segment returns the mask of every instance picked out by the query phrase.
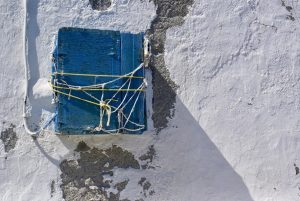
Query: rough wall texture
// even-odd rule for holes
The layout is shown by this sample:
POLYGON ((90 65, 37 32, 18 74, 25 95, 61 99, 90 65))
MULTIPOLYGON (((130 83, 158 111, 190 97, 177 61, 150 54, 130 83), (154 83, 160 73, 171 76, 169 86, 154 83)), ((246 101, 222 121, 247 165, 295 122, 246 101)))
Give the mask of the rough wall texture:
POLYGON ((111 0, 89 0, 89 1, 91 5, 93 10, 97 10, 102 11, 107 10, 111 5, 111 0))
POLYGON ((15 131, 15 125, 11 124, 9 127, 2 131, 1 132, 0 138, 2 141, 4 145, 4 148, 5 152, 8 152, 13 149, 16 145, 18 139, 17 135, 15 131))

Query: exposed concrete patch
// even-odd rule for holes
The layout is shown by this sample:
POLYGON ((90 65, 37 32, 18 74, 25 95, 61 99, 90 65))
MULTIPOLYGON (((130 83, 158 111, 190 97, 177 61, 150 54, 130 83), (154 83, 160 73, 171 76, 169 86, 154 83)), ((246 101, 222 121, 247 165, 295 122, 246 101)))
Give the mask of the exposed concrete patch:
POLYGON ((295 16, 294 18, 292 11, 294 9, 290 6, 286 5, 285 1, 283 0, 281 0, 281 3, 284 8, 285 6, 285 9, 291 14, 287 15, 287 17, 286 18, 290 20, 295 21, 295 16))
POLYGON ((146 181, 143 185, 143 190, 145 191, 149 190, 150 186, 151 188, 151 183, 148 181, 146 181))
POLYGON ((295 170, 295 174, 298 175, 300 171, 298 166, 294 163, 295 170))
POLYGON ((164 56, 165 43, 166 37, 166 33, 167 29, 172 27, 181 25, 184 21, 184 17, 188 14, 188 6, 191 6, 193 4, 193 0, 152 0, 157 7, 156 14, 156 18, 152 21, 150 29, 147 32, 150 41, 151 49, 151 55, 149 65, 152 71, 153 97, 153 113, 152 118, 154 125, 158 132, 167 126, 168 122, 168 119, 173 117, 174 106, 176 99, 176 91, 178 87, 175 82, 171 80, 169 72, 165 65, 164 56))
POLYGON ((141 192, 146 198, 147 196, 148 195, 152 196, 155 192, 154 190, 150 190, 151 184, 145 177, 142 177, 138 183, 138 184, 142 186, 142 192, 141 192))
POLYGON ((74 150, 78 152, 84 151, 86 151, 90 150, 90 148, 84 141, 80 141, 78 144, 76 149, 74 150))
POLYGON ((149 164, 152 163, 153 160, 156 155, 156 150, 154 149, 154 145, 150 145, 152 146, 149 146, 149 148, 146 154, 141 155, 139 158, 142 162, 146 162, 145 163, 141 165, 142 169, 151 169, 149 168, 155 169, 154 167, 149 164))
POLYGON ((53 196, 53 195, 55 192, 55 182, 56 181, 52 180, 50 186, 50 188, 51 192, 50 190, 51 196, 52 198, 53 196))
POLYGON ((14 130, 16 126, 14 124, 10 124, 10 126, 3 131, 1 131, 1 135, 0 138, 2 141, 4 145, 4 148, 5 152, 9 152, 11 150, 15 148, 16 143, 18 139, 16 132, 14 130))
POLYGON ((142 186, 145 181, 146 181, 146 177, 142 177, 138 183, 138 184, 142 186))
MULTIPOLYGON (((110 192, 109 194, 105 191, 111 187, 111 181, 105 181, 103 176, 108 174, 112 176, 114 167, 126 169, 127 168, 141 169, 137 160, 135 159, 133 154, 115 145, 104 150, 95 148, 89 149, 83 148, 84 151, 80 151, 80 158, 76 160, 64 160, 60 165, 62 182, 61 186, 63 194, 63 198, 67 201, 88 200, 119 201, 120 197, 120 192, 124 190, 129 180, 126 180, 113 186, 113 188, 117 189, 118 193, 114 194, 110 192)), ((76 150, 83 150, 79 147, 86 147, 84 142, 80 142, 76 150)))
POLYGON ((93 10, 103 11, 108 9, 111 5, 111 0, 89 0, 89 1, 91 5, 93 10))
MULTIPOLYGON (((126 187, 129 181, 130 180, 125 180, 125 181, 118 183, 114 186, 118 191, 118 193, 116 194, 110 193, 109 200, 120 200, 120 195, 121 191, 123 191, 126 187)), ((127 199, 123 199, 122 201, 127 201, 127 199)))
POLYGON ((120 192, 124 190, 129 181, 130 180, 125 180, 125 181, 118 183, 115 185, 115 188, 120 192))
POLYGON ((155 193, 154 189, 153 191, 152 189, 149 193, 150 196, 154 195, 155 193))

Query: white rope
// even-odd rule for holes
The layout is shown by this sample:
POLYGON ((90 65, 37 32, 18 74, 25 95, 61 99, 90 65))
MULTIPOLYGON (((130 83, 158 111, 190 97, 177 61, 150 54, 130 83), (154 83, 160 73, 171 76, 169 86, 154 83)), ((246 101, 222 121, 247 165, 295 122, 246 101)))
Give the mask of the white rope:
POLYGON ((129 82, 126 94, 127 94, 128 90, 130 87, 131 83, 131 79, 127 79, 126 83, 125 81, 124 83, 119 89, 111 98, 111 99, 108 103, 108 105, 111 101, 111 100, 115 98, 115 97, 127 83, 128 82, 129 82))
MULTIPOLYGON (((131 86, 131 79, 130 79, 126 92, 125 96, 122 101, 119 105, 112 113, 114 113, 119 110, 122 104, 123 104, 127 97, 129 90, 131 86)), ((117 93, 121 90, 121 87, 113 97, 114 98, 117 93)))
POLYGON ((129 119, 124 113, 122 113, 123 116, 127 121, 128 119, 128 123, 130 123, 136 126, 141 127, 145 127, 145 125, 139 124, 134 122, 130 120, 129 119))
POLYGON ((127 124, 135 108, 137 102, 141 93, 141 92, 140 90, 139 94, 138 94, 136 99, 134 103, 128 116, 128 118, 125 123, 123 127, 126 127, 127 124))
MULTIPOLYGON (((135 109, 136 104, 140 96, 141 92, 140 90, 138 95, 133 105, 129 114, 128 118, 123 114, 124 118, 125 116, 126 121, 122 129, 129 131, 137 131, 141 130, 145 128, 145 125, 138 124, 130 120, 130 118, 132 114, 135 109), (130 129, 126 128, 126 126, 128 122, 129 122, 139 127, 141 128, 134 129, 130 129)), ((144 80, 142 84, 141 84, 139 88, 144 88, 147 84, 145 80, 144 80)), ((130 101, 133 96, 134 96, 137 91, 135 91, 133 95, 123 107, 122 110, 123 110, 130 101)))
POLYGON ((140 90, 144 87, 144 83, 143 83, 136 89, 138 90, 135 90, 133 94, 129 99, 123 106, 122 109, 124 109, 132 99, 137 92, 138 91, 142 92, 140 90))
POLYGON ((94 130, 99 132, 100 131, 107 133, 111 133, 115 132, 119 133, 120 130, 133 131, 138 131, 144 129, 146 125, 142 125, 132 121, 130 119, 136 106, 138 100, 143 89, 145 88, 146 84, 145 79, 139 87, 134 90, 131 97, 127 98, 132 85, 132 80, 134 77, 133 75, 140 69, 144 66, 141 63, 138 67, 129 73, 125 74, 125 75, 109 81, 97 84, 84 86, 70 85, 66 81, 62 79, 60 84, 66 86, 70 94, 72 89, 78 89, 99 103, 99 124, 94 130), (104 89, 106 85, 113 83, 121 79, 124 79, 125 76, 127 79, 118 89, 108 100, 109 101, 104 101, 104 96, 105 90, 101 91, 101 97, 100 99, 91 94, 87 90, 92 88, 95 89, 104 89), (114 112, 118 112, 117 116, 118 124, 118 129, 106 130, 103 124, 104 115, 107 115, 106 127, 110 126, 110 120, 111 114, 116 113, 114 112), (115 98, 122 90, 125 90, 126 92, 120 103, 115 107, 111 106, 110 104, 115 98), (126 106, 132 101, 135 96, 136 98, 128 116, 126 116, 123 112, 126 106), (129 123, 139 128, 136 129, 130 129, 125 127, 129 123), (123 117, 125 120, 125 125, 123 122, 123 117), (136 97, 137 92, 139 92, 137 96, 136 97), (111 108, 115 108, 112 111, 111 108), (125 85, 127 87, 124 89, 125 85))

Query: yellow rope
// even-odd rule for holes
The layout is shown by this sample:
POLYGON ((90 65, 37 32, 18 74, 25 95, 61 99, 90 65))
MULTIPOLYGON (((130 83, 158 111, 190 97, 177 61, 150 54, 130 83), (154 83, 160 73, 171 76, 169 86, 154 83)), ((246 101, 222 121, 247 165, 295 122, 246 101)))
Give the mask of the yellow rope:
POLYGON ((109 101, 113 101, 117 102, 119 100, 115 99, 107 99, 104 101, 107 102, 109 100, 109 101))
POLYGON ((52 87, 52 91, 66 96, 80 100, 88 103, 96 105, 102 107, 111 108, 109 107, 114 108, 116 108, 112 106, 107 104, 94 102, 92 101, 87 100, 73 95, 69 94, 56 90, 53 88, 52 87))
POLYGON ((71 88, 67 87, 55 86, 49 82, 49 83, 52 88, 61 89, 65 89, 79 91, 142 91, 142 92, 145 90, 141 89, 110 89, 106 88, 108 89, 104 88, 105 89, 101 88, 89 88, 85 89, 77 88, 71 88))
MULTIPOLYGON (((53 92, 58 93, 63 95, 89 103, 100 107, 100 120, 99 127, 96 127, 101 130, 103 129, 102 120, 103 115, 102 111, 104 110, 106 112, 107 118, 107 122, 106 126, 109 126, 110 122, 110 117, 112 112, 111 109, 112 107, 114 110, 119 109, 110 105, 109 104, 110 100, 108 103, 105 103, 107 102, 102 100, 104 92, 102 94, 101 102, 90 94, 89 96, 90 96, 100 102, 96 102, 92 101, 72 95, 71 92, 72 90, 77 91, 81 91, 88 94, 86 91, 112 91, 116 91, 117 93, 121 91, 125 91, 127 92, 132 91, 135 93, 138 91, 143 93, 144 89, 140 89, 140 87, 137 89, 122 89, 122 87, 119 89, 104 88, 100 87, 101 88, 96 88, 92 86, 80 87, 66 87, 53 85, 49 80, 49 85, 50 85, 53 92), (57 89, 64 89, 69 90, 69 93, 65 93, 57 89)), ((144 77, 142 76, 135 76, 131 75, 134 73, 123 75, 107 75, 99 74, 101 75, 91 74, 84 74, 70 73, 58 72, 54 72, 52 75, 51 73, 52 79, 58 75, 75 76, 97 77, 121 78, 128 78, 130 79, 135 78, 140 79, 144 79, 144 77)), ((118 100, 112 99, 111 98, 112 101, 116 101, 118 100)))
POLYGON ((112 75, 96 74, 82 74, 72 73, 58 72, 54 72, 52 75, 52 76, 59 75, 75 76, 80 76, 95 77, 105 77, 120 78, 131 78, 144 79, 144 77, 140 76, 136 76, 120 75, 112 75))
MULTIPOLYGON (((140 87, 136 89, 122 89, 123 85, 118 89, 105 88, 99 87, 101 88, 95 88, 95 85, 89 86, 73 87, 69 87, 69 85, 67 85, 68 87, 59 86, 53 85, 49 80, 49 85, 50 85, 53 92, 57 93, 76 99, 95 105, 100 107, 100 120, 99 125, 96 129, 97 131, 97 129, 105 131, 105 129, 103 129, 102 120, 103 116, 106 111, 107 118, 107 122, 106 126, 110 126, 110 118, 112 113, 111 108, 115 110, 119 109, 119 105, 117 108, 108 104, 112 101, 119 101, 114 99, 113 99, 115 95, 110 99, 106 99, 110 101, 109 102, 103 101, 103 98, 104 92, 102 94, 101 101, 96 98, 90 94, 85 91, 117 91, 115 92, 117 93, 121 91, 132 91, 134 92, 133 96, 136 92, 144 92, 144 89, 140 87), (96 102, 75 96, 71 94, 72 90, 77 91, 81 91, 87 94, 99 102, 96 102), (69 90, 69 93, 65 93, 57 89, 64 89, 69 90)), ((120 78, 127 78, 131 79, 133 78, 140 79, 144 79, 144 76, 133 76, 134 73, 141 67, 142 67, 142 63, 136 70, 131 73, 129 73, 125 75, 119 75, 89 74, 69 73, 59 72, 55 72, 51 74, 52 79, 56 78, 57 75, 76 76, 97 77, 120 78)), ((106 83, 108 83, 113 82, 120 79, 116 79, 106 83)), ((128 118, 130 118, 133 109, 132 107, 132 109, 128 118)), ((125 124, 126 125, 129 119, 128 119, 125 124)), ((135 100, 134 106, 133 107, 135 106, 136 102, 135 100)), ((125 98, 127 96, 127 92, 126 94, 125 98)), ((132 96, 131 98, 128 100, 131 100, 132 96)), ((122 104, 124 100, 123 100, 121 104, 122 104)), ((128 88, 130 87, 129 85, 128 88)))

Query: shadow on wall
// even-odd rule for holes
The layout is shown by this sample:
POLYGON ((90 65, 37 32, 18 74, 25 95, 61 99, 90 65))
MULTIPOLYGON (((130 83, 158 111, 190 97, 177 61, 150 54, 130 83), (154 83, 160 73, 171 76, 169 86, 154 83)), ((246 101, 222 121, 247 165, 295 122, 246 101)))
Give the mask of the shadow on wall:
POLYGON ((160 187, 161 191, 172 192, 163 197, 157 196, 157 200, 190 200, 233 201, 248 201, 252 200, 247 188, 242 179, 234 170, 195 119, 181 100, 177 97, 176 93, 177 85, 171 80, 169 72, 165 65, 164 56, 166 33, 170 27, 179 26, 184 22, 184 18, 188 12, 188 6, 193 4, 193 0, 179 0, 175 1, 163 0, 157 0, 153 2, 157 6, 156 17, 152 22, 148 33, 151 45, 151 57, 149 65, 152 71, 153 99, 153 123, 158 132, 157 140, 155 146, 160 160, 159 163, 162 168, 158 170, 160 172, 158 178, 167 187, 160 187), (170 117, 173 120, 169 121, 170 117))
MULTIPOLYGON (((160 132, 155 146, 161 161, 159 163, 163 168, 159 169, 162 178, 164 178, 164 174, 173 175, 171 180, 168 185, 172 192, 176 192, 176 195, 171 194, 170 200, 190 200, 233 201, 249 201, 253 200, 242 178, 237 174, 233 168, 227 161, 219 150, 194 118, 188 109, 181 100, 177 96, 176 103, 176 109, 174 118, 170 122, 170 127, 160 132)), ((156 83, 168 87, 164 90, 172 94, 176 92, 168 85, 166 80, 161 75, 160 80, 165 83, 156 83)))
MULTIPOLYGON (((155 141, 154 145, 159 159, 155 163, 161 166, 155 170, 156 177, 158 185, 163 185, 158 187, 153 184, 153 188, 161 189, 161 193, 157 190, 153 198, 161 199, 180 200, 190 200, 233 201, 253 201, 247 188, 242 179, 234 170, 198 123, 194 118, 181 100, 177 97, 175 116, 170 122, 171 126, 161 131, 158 135, 154 132, 152 134, 155 141)), ((88 141, 91 146, 97 146, 97 141, 103 143, 103 141, 112 144, 122 144, 123 141, 134 140, 138 141, 144 139, 139 136, 125 135, 111 137, 107 140, 108 136, 100 136, 58 136, 63 145, 72 152, 80 140, 88 141)), ((36 145, 47 158, 58 167, 60 162, 48 155, 36 140, 36 145)), ((169 93, 176 93, 167 85, 167 81, 161 76, 160 80, 166 83, 156 83, 167 87, 166 91, 170 90, 169 93)), ((149 144, 145 144, 142 150, 147 150, 149 144)), ((144 143, 139 143, 140 147, 144 143)), ((139 156, 135 156, 137 159, 139 156)))

